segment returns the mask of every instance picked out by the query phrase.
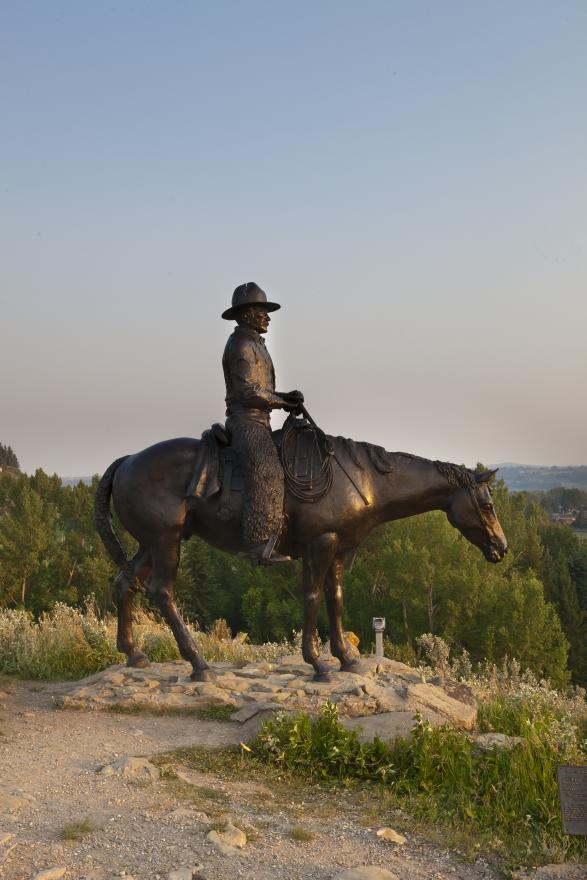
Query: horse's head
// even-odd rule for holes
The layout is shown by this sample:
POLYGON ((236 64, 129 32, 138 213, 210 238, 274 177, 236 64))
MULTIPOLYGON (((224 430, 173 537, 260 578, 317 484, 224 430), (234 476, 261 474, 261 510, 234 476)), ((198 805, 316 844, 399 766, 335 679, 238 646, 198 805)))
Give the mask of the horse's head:
POLYGON ((490 484, 497 470, 476 474, 476 484, 459 488, 452 494, 446 511, 449 521, 474 545, 482 551, 487 561, 494 563, 501 562, 507 551, 507 541, 497 517, 493 504, 490 484))

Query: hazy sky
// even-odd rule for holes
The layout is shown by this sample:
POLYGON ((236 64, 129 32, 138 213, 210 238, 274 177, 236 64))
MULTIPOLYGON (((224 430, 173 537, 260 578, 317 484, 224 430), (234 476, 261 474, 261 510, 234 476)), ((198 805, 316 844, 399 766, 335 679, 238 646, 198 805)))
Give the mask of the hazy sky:
POLYGON ((281 390, 302 389, 312 416, 328 431, 431 457, 463 462, 587 463, 587 53, 587 2, 497 0, 493 2, 298 0, 287 2, 152 2, 133 0, 0 0, 0 441, 13 446, 24 467, 75 476, 101 471, 115 458, 164 438, 198 434, 224 413, 221 354, 232 325, 220 319, 236 284, 255 279, 281 305, 267 337, 281 390))

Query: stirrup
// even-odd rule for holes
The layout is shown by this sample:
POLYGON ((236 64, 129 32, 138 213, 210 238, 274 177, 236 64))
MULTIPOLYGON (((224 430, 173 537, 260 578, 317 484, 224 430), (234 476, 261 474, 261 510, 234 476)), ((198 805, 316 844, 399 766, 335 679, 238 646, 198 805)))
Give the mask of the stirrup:
POLYGON ((270 537, 263 550, 258 564, 266 565, 284 562, 291 561, 291 557, 274 552, 280 535, 276 534, 270 537))
POLYGON ((275 547, 280 535, 272 535, 266 543, 261 543, 240 554, 239 552, 239 556, 247 558, 254 564, 263 565, 270 565, 290 561, 292 557, 284 555, 275 552, 275 547))

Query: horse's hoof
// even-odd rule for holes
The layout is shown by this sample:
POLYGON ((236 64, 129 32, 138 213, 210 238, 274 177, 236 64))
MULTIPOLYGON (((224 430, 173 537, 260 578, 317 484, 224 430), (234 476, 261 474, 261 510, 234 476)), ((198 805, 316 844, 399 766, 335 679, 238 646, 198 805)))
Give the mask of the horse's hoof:
POLYGON ((131 655, 127 660, 127 667, 140 668, 147 668, 150 666, 150 662, 147 656, 142 652, 136 652, 131 655))
POLYGON ((194 669, 190 676, 190 681, 201 682, 209 682, 215 680, 215 673, 208 667, 198 670, 194 669))
POLYGON ((365 670, 363 664, 358 660, 352 660, 350 661, 346 661, 341 663, 340 670, 343 672, 348 672, 358 674, 364 674, 365 670))
POLYGON ((332 682, 332 676, 330 671, 328 668, 323 670, 317 670, 313 678, 315 682, 327 683, 332 682))

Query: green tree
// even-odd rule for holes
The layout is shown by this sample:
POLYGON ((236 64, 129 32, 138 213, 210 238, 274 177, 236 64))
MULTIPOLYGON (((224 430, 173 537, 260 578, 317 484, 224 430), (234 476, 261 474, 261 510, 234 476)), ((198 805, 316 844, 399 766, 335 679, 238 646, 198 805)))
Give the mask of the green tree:
POLYGON ((40 496, 27 482, 23 480, 10 507, 0 520, 0 582, 3 594, 3 605, 30 605, 30 589, 40 571, 47 563, 48 552, 55 537, 55 529, 58 517, 56 509, 50 504, 46 504, 40 496))
POLYGON ((20 467, 18 459, 12 448, 8 445, 7 447, 0 442, 0 466, 5 466, 17 469, 17 471, 20 467))

